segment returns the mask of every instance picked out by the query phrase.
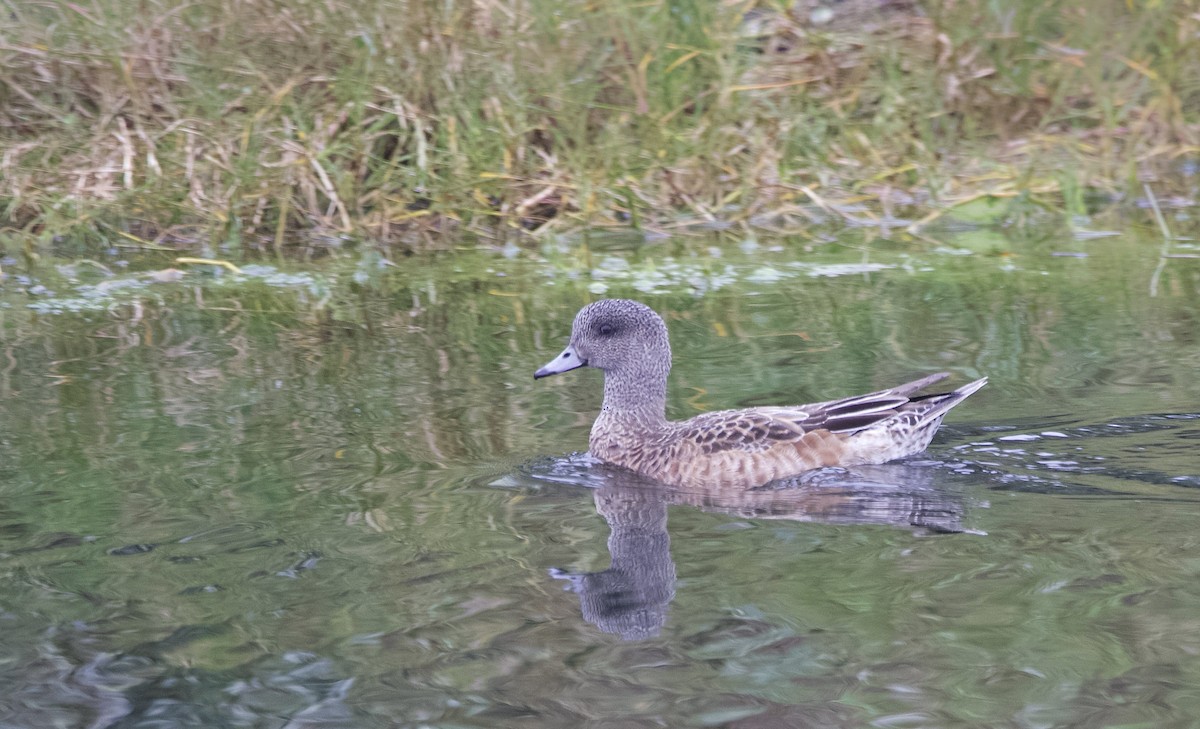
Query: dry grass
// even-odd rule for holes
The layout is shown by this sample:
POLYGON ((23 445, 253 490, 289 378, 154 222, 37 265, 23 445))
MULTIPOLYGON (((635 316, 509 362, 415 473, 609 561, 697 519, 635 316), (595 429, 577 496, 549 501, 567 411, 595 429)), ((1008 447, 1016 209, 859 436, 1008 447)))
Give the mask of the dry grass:
POLYGON ((547 0, 312 0, 273 4, 256 0, 95 0, 86 4, 0 0, 0 12, 10 19, 0 33, 0 243, 35 255, 52 244, 130 244, 202 249, 224 246, 275 248, 360 237, 417 248, 443 247, 467 231, 501 239, 513 231, 551 231, 588 226, 670 226, 686 220, 785 227, 822 218, 854 224, 880 222, 899 209, 918 219, 983 194, 1033 197, 1051 208, 1075 212, 1084 194, 1114 199, 1148 181, 1191 200, 1195 184, 1177 171, 1200 152, 1200 2, 1160 0, 1024 0, 1000 5, 982 0, 851 0, 829 6, 702 0, 594 3, 547 0))

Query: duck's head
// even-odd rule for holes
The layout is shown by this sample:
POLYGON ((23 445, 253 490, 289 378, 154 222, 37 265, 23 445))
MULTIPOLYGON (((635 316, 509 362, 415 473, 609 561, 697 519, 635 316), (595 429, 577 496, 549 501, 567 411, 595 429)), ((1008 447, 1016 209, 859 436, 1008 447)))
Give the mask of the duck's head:
POLYGON ((658 314, 640 302, 622 299, 606 299, 589 304, 579 311, 574 321, 569 344, 566 349, 534 374, 535 379, 557 374, 581 367, 588 366, 611 372, 646 370, 661 372, 664 377, 671 367, 671 353, 666 325, 658 314))

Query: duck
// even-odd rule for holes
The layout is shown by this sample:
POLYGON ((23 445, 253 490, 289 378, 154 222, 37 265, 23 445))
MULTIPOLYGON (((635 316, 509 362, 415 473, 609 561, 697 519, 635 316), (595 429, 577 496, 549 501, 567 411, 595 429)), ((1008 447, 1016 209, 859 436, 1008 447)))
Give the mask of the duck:
POLYGON ((801 475, 814 469, 881 464, 922 452, 927 448, 947 412, 988 383, 985 376, 948 392, 918 395, 919 391, 950 376, 942 371, 885 390, 797 406, 747 408, 707 412, 679 422, 666 419, 667 380, 673 363, 666 323, 655 311, 641 302, 625 299, 602 299, 584 306, 574 318, 568 347, 533 374, 536 380, 588 366, 604 372, 603 402, 589 434, 589 452, 595 459, 631 470, 656 482, 676 487, 751 489, 801 475))

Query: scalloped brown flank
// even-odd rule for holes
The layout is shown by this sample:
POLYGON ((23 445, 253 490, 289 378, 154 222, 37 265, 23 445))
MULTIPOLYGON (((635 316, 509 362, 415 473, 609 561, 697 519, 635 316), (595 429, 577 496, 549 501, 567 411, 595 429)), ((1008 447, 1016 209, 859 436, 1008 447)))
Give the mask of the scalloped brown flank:
POLYGON ((670 485, 684 487, 750 488, 820 467, 879 464, 925 450, 947 412, 986 384, 987 378, 978 379, 948 393, 913 395, 920 390, 949 376, 940 372, 886 390, 824 402, 785 407, 764 407, 706 413, 685 421, 670 421, 665 418, 666 384, 672 361, 666 325, 653 310, 634 300, 608 299, 589 304, 576 315, 568 348, 534 375, 539 378, 587 366, 603 370, 605 376, 603 405, 590 434, 591 455, 670 485))

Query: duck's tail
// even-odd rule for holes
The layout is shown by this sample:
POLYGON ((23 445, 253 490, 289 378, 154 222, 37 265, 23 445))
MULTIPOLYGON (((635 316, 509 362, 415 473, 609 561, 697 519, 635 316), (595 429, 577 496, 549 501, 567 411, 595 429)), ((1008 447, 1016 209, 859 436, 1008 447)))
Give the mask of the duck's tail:
MULTIPOLYGON (((966 398, 986 385, 988 381, 988 377, 983 377, 947 393, 941 393, 915 397, 911 399, 909 404, 901 409, 918 415, 921 422, 943 417, 947 411, 956 406, 966 398)), ((937 380, 925 379, 935 381, 942 379, 946 373, 940 373, 934 376, 937 380)))
POLYGON ((890 414, 876 413, 878 419, 848 434, 848 442, 857 454, 856 461, 860 463, 881 463, 919 453, 928 446, 947 412, 988 383, 987 377, 981 378, 952 391, 912 397, 912 393, 946 377, 946 373, 940 373, 890 389, 887 394, 896 397, 905 397, 907 401, 894 407, 890 414))

